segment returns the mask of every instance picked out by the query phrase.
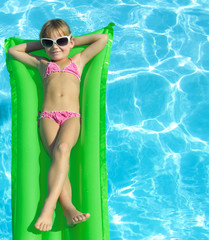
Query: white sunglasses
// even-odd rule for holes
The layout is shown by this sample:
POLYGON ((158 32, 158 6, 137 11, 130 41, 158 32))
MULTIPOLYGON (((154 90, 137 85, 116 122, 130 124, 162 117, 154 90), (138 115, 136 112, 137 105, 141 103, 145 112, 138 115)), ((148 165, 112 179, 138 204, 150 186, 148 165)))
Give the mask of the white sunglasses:
POLYGON ((41 38, 41 43, 44 48, 48 48, 52 47, 55 42, 57 45, 63 47, 61 46, 65 46, 69 43, 71 35, 67 36, 64 36, 59 38, 55 40, 48 38, 41 38))

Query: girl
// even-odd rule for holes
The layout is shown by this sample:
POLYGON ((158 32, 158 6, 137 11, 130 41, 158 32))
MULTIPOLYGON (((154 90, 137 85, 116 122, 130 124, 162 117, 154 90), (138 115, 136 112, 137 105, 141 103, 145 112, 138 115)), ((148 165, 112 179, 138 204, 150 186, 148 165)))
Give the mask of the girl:
POLYGON ((60 19, 54 19, 45 23, 40 33, 40 41, 21 44, 10 48, 8 53, 16 59, 26 64, 36 67, 39 71, 42 77, 44 89, 44 98, 42 110, 39 119, 39 132, 43 145, 50 157, 52 162, 48 173, 48 193, 41 213, 34 226, 41 231, 49 231, 52 227, 52 218, 58 198, 61 205, 69 227, 81 222, 85 222, 90 216, 89 212, 85 214, 78 211, 72 203, 72 198, 71 185, 68 177, 69 165, 69 159, 71 151, 79 136, 80 128, 79 100, 80 84, 80 78, 84 65, 104 48, 108 40, 108 35, 104 34, 96 34, 75 38, 71 37, 71 31, 67 23, 60 19), (72 48, 81 45, 89 45, 86 49, 70 58, 68 58, 69 53, 72 48), (29 53, 41 49, 44 48, 51 61, 46 58, 33 55, 29 53))

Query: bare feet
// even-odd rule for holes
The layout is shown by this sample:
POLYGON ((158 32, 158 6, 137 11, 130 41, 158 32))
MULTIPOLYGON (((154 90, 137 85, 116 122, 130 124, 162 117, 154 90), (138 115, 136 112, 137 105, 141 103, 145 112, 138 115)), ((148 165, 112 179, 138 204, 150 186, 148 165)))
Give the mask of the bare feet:
POLYGON ((73 227, 77 224, 81 222, 83 222, 87 220, 90 216, 90 214, 88 213, 85 214, 80 212, 76 210, 76 208, 72 205, 69 209, 64 211, 64 214, 67 220, 67 224, 69 227, 73 227))
POLYGON ((38 219, 35 224, 35 228, 39 229, 41 231, 50 231, 52 227, 52 219, 54 210, 53 208, 49 208, 46 203, 45 203, 41 213, 38 219))
MULTIPOLYGON (((47 206, 46 201, 40 215, 38 219, 35 224, 35 228, 39 229, 41 231, 50 231, 52 228, 52 221, 53 213, 54 209, 47 206)), ((69 227, 73 227, 78 223, 86 221, 90 216, 90 214, 89 213, 85 214, 80 212, 76 210, 76 209, 73 205, 64 211, 64 214, 67 220, 67 224, 69 227)))

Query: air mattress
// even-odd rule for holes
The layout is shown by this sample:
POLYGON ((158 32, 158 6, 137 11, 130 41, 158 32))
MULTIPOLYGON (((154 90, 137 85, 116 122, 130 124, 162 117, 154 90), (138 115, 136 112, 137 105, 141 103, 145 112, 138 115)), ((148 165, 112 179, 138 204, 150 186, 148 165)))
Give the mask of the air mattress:
MULTIPOLYGON (((109 240, 107 179, 106 162, 106 83, 110 58, 110 53, 113 37, 113 28, 114 24, 110 23, 108 26, 91 33, 103 33, 108 34, 109 38, 108 42, 104 49, 89 62, 85 66, 81 79, 80 105, 81 109, 81 131, 79 139, 77 143, 74 147, 70 159, 70 166, 69 177, 72 185, 73 197, 73 203, 81 212, 88 212, 92 215, 85 223, 81 223, 73 228, 68 228, 59 201, 53 216, 53 227, 51 231, 47 232, 41 232, 33 227, 39 215, 47 195, 47 175, 50 164, 50 160, 42 145, 38 131, 38 111, 41 110, 43 101, 43 87, 41 78, 37 70, 21 63, 12 58, 8 53, 8 48, 18 44, 35 40, 25 40, 14 37, 5 40, 5 47, 7 68, 10 74, 12 109, 12 167, 11 171, 12 181, 12 218, 13 240, 109 240)), ((86 46, 80 46, 72 49, 69 56, 71 56, 83 50, 86 46)), ((44 50, 40 50, 32 53, 40 56, 46 56, 44 50)))

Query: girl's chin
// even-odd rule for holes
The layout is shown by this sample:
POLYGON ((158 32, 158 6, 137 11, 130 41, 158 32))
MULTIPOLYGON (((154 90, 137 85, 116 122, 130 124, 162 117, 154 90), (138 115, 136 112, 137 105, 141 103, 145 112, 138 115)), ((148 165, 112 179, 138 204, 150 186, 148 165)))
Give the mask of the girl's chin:
POLYGON ((54 61, 58 61, 62 59, 62 58, 53 57, 49 57, 54 61))
POLYGON ((62 57, 58 56, 51 55, 49 56, 52 60, 57 61, 58 61, 62 59, 62 57))
MULTIPOLYGON (((66 57, 60 54, 51 54, 49 55, 48 55, 51 59, 55 61, 59 61, 65 58, 66 57)), ((66 58, 68 58, 67 56, 66 58)))

